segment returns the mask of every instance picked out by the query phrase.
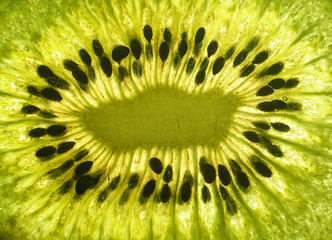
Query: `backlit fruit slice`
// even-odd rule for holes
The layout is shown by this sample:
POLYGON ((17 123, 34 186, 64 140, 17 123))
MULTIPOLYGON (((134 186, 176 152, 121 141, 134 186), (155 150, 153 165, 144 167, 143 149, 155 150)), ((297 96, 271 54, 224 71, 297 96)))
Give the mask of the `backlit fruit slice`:
POLYGON ((317 1, 210 0, 179 1, 115 0, 75 1, 43 0, 13 1, 5 0, 0 2, 1 15, 0 72, 0 239, 100 240, 109 239, 182 239, 329 239, 331 208, 328 193, 332 186, 330 175, 332 153, 331 2, 317 1))

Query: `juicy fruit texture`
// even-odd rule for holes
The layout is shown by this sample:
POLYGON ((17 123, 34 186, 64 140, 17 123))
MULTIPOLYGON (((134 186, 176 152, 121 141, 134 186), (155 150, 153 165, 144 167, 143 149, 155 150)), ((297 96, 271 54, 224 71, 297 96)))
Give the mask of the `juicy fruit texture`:
POLYGON ((1 30, 3 37, 0 43, 0 112, 1 136, 0 156, 1 162, 0 237, 7 239, 298 239, 328 239, 329 232, 328 220, 331 213, 328 198, 328 190, 331 186, 330 173, 332 154, 331 99, 331 34, 330 3, 318 1, 294 1, 290 3, 275 1, 106 1, 32 1, 11 5, 10 1, 0 3, 4 12, 1 30))

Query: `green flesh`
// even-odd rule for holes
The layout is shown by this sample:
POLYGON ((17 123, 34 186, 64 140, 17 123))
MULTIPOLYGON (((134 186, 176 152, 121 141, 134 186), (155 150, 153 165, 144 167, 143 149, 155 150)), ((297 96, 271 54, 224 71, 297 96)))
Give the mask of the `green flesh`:
POLYGON ((331 3, 327 1, 266 1, 260 0, 230 1, 107 1, 22 1, 0 1, 1 31, 0 51, 0 239, 237 239, 328 239, 331 235, 331 203, 332 116, 331 3), (68 82, 68 90, 56 89, 62 97, 62 101, 52 101, 28 93, 27 86, 35 86, 38 91, 50 86, 36 71, 41 64, 49 67, 54 74, 68 82), (142 51, 138 61, 131 52, 119 64, 112 59, 112 50, 119 45, 129 46, 134 37, 141 43, 142 51), (112 75, 108 78, 100 66, 100 60, 93 50, 92 43, 97 38, 112 64, 112 75), (75 141, 73 148, 64 153, 55 153, 49 158, 36 157, 36 152, 46 146, 58 147, 60 143, 75 141), (275 87, 272 94, 256 93, 275 78, 298 79, 298 85, 280 88, 275 87), (75 61, 90 80, 83 88, 64 66, 64 60, 75 61), (47 133, 34 139, 28 132, 37 128, 47 129, 55 123, 66 126, 65 132, 56 136, 47 133), (261 51, 268 51, 268 59, 256 66, 252 74, 240 77, 256 56, 261 51), (152 44, 153 57, 146 58, 146 41, 142 30, 147 23, 153 30, 152 44), (259 104, 281 99, 289 108, 270 111, 259 110, 259 104), (169 55, 163 62, 158 51, 164 40, 164 28, 170 30, 169 55), (97 182, 80 195, 75 188, 82 174, 97 182), (174 64, 183 32, 187 35, 188 50, 178 64, 174 64), (259 39, 257 46, 252 47, 243 62, 234 67, 235 58, 254 39, 259 39), (217 165, 224 165, 230 173, 230 184, 222 184, 217 165), (204 80, 199 84, 194 82, 206 56, 209 60, 204 80), (200 27, 205 27, 205 35, 199 51, 195 48, 195 34, 200 27), (219 74, 213 75, 213 64, 221 55, 226 59, 225 64, 219 74), (272 65, 282 61, 284 67, 280 73, 263 75, 272 65), (92 58, 91 68, 84 64, 78 54, 84 48, 92 58), (157 174, 150 161, 154 156, 162 161, 162 174, 157 174), (78 166, 85 161, 92 161, 91 169, 79 175, 78 166), (218 42, 217 52, 208 57, 208 46, 214 40, 218 42), (157 180, 151 196, 145 197, 149 180, 157 180), (30 104, 40 108, 31 114, 23 113, 21 109, 30 104), (118 69, 120 65, 126 68, 128 76, 120 80, 118 69), (195 58, 195 65, 190 74, 186 70, 190 57, 195 58), (215 178, 209 184, 208 166, 214 166, 215 178), (86 149, 90 151, 80 161, 74 161, 77 154, 86 149), (164 175, 167 166, 172 166, 173 174, 169 181, 164 175), (142 67, 142 77, 135 73, 133 62, 142 67), (172 196, 164 203, 165 198, 168 185, 172 196), (57 118, 45 118, 45 111, 52 113, 57 118), (229 49, 234 47, 234 54, 227 60, 229 49), (134 174, 138 174, 137 185, 132 182, 134 174), (191 194, 187 202, 185 194, 189 187, 191 194), (263 122, 265 129, 254 127, 263 122), (250 186, 244 188, 247 178, 250 186))

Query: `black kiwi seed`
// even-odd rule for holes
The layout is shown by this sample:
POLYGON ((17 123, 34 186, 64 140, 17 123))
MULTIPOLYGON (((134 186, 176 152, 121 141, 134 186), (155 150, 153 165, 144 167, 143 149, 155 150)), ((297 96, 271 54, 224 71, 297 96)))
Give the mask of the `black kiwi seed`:
POLYGON ((260 52, 257 54, 252 62, 254 64, 259 64, 264 62, 268 57, 268 53, 269 52, 264 51, 260 52))
POLYGON ((193 71, 195 64, 195 60, 192 56, 188 61, 186 69, 186 73, 189 74, 193 71))
POLYGON ((181 59, 182 57, 183 59, 183 57, 186 53, 188 49, 188 45, 185 39, 182 39, 178 47, 178 51, 181 59))
POLYGON ((143 189, 142 196, 145 198, 149 197, 154 191, 155 189, 156 182, 155 180, 151 180, 149 181, 145 184, 145 185, 143 189))
POLYGON ((50 68, 44 65, 40 65, 39 67, 38 65, 37 71, 38 75, 42 78, 46 78, 53 77, 55 76, 53 72, 52 72, 50 68))
POLYGON ((242 171, 240 166, 235 160, 231 159, 231 163, 230 161, 231 167, 233 172, 240 171, 242 171))
POLYGON ((145 39, 150 43, 153 35, 152 29, 149 25, 145 25, 143 31, 145 39))
POLYGON ((28 134, 30 137, 37 138, 41 137, 45 135, 46 135, 46 129, 44 128, 37 128, 30 130, 28 134))
POLYGON ((41 111, 37 114, 40 116, 47 119, 56 118, 58 117, 54 114, 50 112, 46 111, 41 111))
POLYGON ((135 173, 132 175, 131 176, 128 183, 128 188, 132 190, 138 185, 139 177, 140 176, 136 173, 135 173))
POLYGON ((160 174, 162 171, 163 167, 162 163, 158 158, 154 157, 150 159, 149 164, 151 168, 156 174, 160 174))
POLYGON ((93 40, 92 45, 94 51, 96 55, 96 56, 100 57, 102 56, 104 52, 103 48, 100 43, 99 40, 93 40))
POLYGON ((240 77, 245 77, 251 74, 255 69, 255 65, 253 64, 252 64, 248 66, 243 68, 241 71, 240 77))
POLYGON ((250 131, 246 131, 242 133, 245 138, 254 143, 256 143, 260 142, 260 139, 257 133, 250 131))
POLYGON ((181 187, 181 198, 183 202, 188 202, 191 196, 191 186, 189 182, 187 181, 188 182, 184 182, 181 187))
POLYGON ((60 96, 59 92, 52 88, 44 88, 41 92, 42 96, 47 99, 53 101, 61 101, 62 99, 61 94, 60 96))
POLYGON ((207 164, 204 164, 203 168, 203 172, 202 172, 204 179, 206 183, 210 183, 209 184, 214 182, 216 177, 216 171, 214 167, 210 164, 206 163, 207 164))
POLYGON ((44 158, 52 156, 56 151, 56 148, 52 146, 49 146, 41 148, 35 153, 36 157, 40 158, 44 158))
POLYGON ((279 123, 279 122, 277 123, 271 123, 271 126, 276 130, 282 132, 286 132, 290 131, 290 127, 287 125, 283 123, 279 123))
POLYGON ((101 203, 105 201, 110 192, 116 189, 120 181, 120 175, 119 175, 115 177, 114 177, 105 189, 99 194, 98 198, 98 202, 100 202, 101 203))
POLYGON ((40 94, 35 86, 27 86, 27 89, 28 93, 33 94, 31 95, 39 96, 40 94))
POLYGON ((300 111, 302 107, 303 106, 299 103, 298 103, 292 102, 294 103, 287 103, 287 106, 286 107, 288 111, 300 111))
POLYGON ((274 107, 274 108, 278 110, 282 110, 288 107, 287 106, 287 105, 284 101, 280 100, 272 100, 271 103, 274 107))
POLYGON ((291 79, 287 80, 284 86, 284 88, 288 88, 287 89, 296 87, 299 83, 300 82, 296 79, 291 79))
POLYGON ((271 66, 270 67, 267 71, 267 75, 276 75, 282 71, 284 67, 284 64, 281 62, 277 62, 279 63, 276 63, 271 66))
POLYGON ((59 88, 57 89, 68 90, 69 86, 69 83, 66 81, 56 76, 54 77, 50 77, 45 79, 47 83, 54 87, 59 88))
POLYGON ((40 109, 37 107, 33 105, 25 105, 27 106, 23 106, 21 110, 22 113, 27 114, 32 114, 38 112, 40 109))
POLYGON ((79 55, 83 63, 87 65, 87 66, 91 66, 91 57, 88 52, 84 49, 82 49, 79 51, 79 55))
POLYGON ((274 79, 270 81, 268 85, 275 89, 279 89, 283 87, 284 87, 285 83, 286 82, 282 79, 278 78, 276 79, 274 79))
POLYGON ((167 42, 162 42, 159 48, 159 56, 162 61, 166 61, 167 58, 169 54, 169 46, 167 42))
POLYGON ((138 60, 140 57, 142 49, 141 45, 138 39, 133 39, 130 44, 131 50, 135 58, 138 60))
POLYGON ((211 194, 208 187, 204 185, 201 190, 202 198, 203 202, 206 203, 210 201, 211 199, 211 194))
POLYGON ((73 181, 71 180, 67 180, 69 181, 64 182, 59 189, 60 194, 64 194, 68 193, 73 185, 73 181))
POLYGON ((128 56, 130 51, 129 52, 129 48, 125 46, 121 45, 116 47, 115 47, 112 52, 112 57, 114 61, 119 62, 128 56))
POLYGON ((231 181, 231 176, 226 166, 222 165, 219 164, 218 167, 218 173, 220 182, 225 186, 229 185, 231 181))
POLYGON ((258 162, 254 162, 254 166, 257 172, 263 176, 266 177, 270 177, 272 176, 272 172, 271 171, 264 163, 257 161, 258 162))
POLYGON ((101 57, 100 58, 100 65, 102 70, 108 78, 109 77, 112 75, 112 65, 108 57, 104 56, 103 56, 101 57))
POLYGON ((202 42, 204 38, 205 34, 205 29, 202 27, 198 29, 195 36, 195 46, 202 42))
POLYGON ((50 171, 47 173, 49 174, 51 178, 55 179, 59 177, 63 174, 67 172, 74 164, 74 161, 73 160, 69 160, 65 162, 62 165, 57 168, 50 171))
POLYGON ((219 191, 224 201, 225 200, 229 198, 229 194, 227 190, 227 189, 220 185, 219 187, 219 191))
POLYGON ((165 41, 169 44, 171 41, 171 35, 172 37, 170 30, 167 28, 165 28, 163 35, 165 41))
POLYGON ((207 68, 209 63, 209 61, 208 57, 205 57, 201 63, 200 66, 200 70, 204 70, 204 72, 207 68))
POLYGON ((46 129, 46 133, 51 136, 58 136, 62 134, 63 134, 66 129, 66 127, 62 125, 52 125, 46 129))
POLYGON ((117 176, 113 178, 107 187, 108 190, 111 191, 115 190, 117 187, 120 181, 121 175, 117 175, 117 176))
POLYGON ((235 58, 233 62, 233 67, 235 67, 239 65, 244 62, 248 54, 248 51, 246 50, 242 50, 235 58))
POLYGON ((60 154, 61 154, 65 153, 69 151, 74 147, 75 143, 76 142, 71 141, 67 141, 69 142, 64 142, 59 144, 57 149, 57 153, 60 154))
POLYGON ((74 71, 73 70, 78 67, 78 64, 74 62, 71 60, 65 60, 64 63, 65 70, 66 69, 70 71, 74 71))
POLYGON ((180 57, 178 53, 176 53, 174 54, 173 67, 176 68, 180 60, 180 57))
POLYGON ((279 147, 275 145, 267 145, 267 149, 273 156, 278 157, 283 157, 283 153, 279 147))
POLYGON ((199 85, 204 82, 206 75, 205 70, 200 69, 197 73, 196 75, 195 82, 198 86, 199 85))
POLYGON ((164 184, 161 191, 160 196, 162 202, 164 203, 168 202, 171 196, 171 189, 168 184, 164 184))
POLYGON ((92 180, 91 176, 89 175, 84 175, 82 176, 77 180, 75 188, 76 193, 80 195, 86 192, 87 189, 91 186, 92 180))
POLYGON ((248 188, 249 186, 249 180, 247 176, 244 172, 240 171, 235 171, 235 174, 237 182, 239 185, 245 188, 248 188))
POLYGON ((262 102, 258 104, 257 107, 260 111, 267 112, 271 112, 275 110, 275 105, 271 102, 262 102))
POLYGON ((120 201, 119 199, 119 204, 122 205, 124 205, 128 200, 130 196, 130 190, 126 189, 121 196, 120 201))
POLYGON ((199 57, 199 54, 202 47, 202 42, 194 46, 194 51, 195 57, 199 57))
POLYGON ((270 125, 268 123, 262 122, 253 122, 253 124, 256 128, 264 130, 268 130, 270 129, 270 125))
POLYGON ((153 49, 151 44, 150 43, 145 46, 145 51, 147 60, 150 60, 153 56, 153 49))
POLYGON ((91 168, 93 164, 93 162, 91 161, 85 161, 87 162, 83 162, 78 165, 75 169, 75 175, 78 177, 88 172, 91 168))
POLYGON ((88 82, 88 78, 86 74, 77 66, 76 68, 72 70, 72 75, 76 80, 78 82, 83 84, 87 84, 88 82))
POLYGON ((173 174, 172 166, 170 165, 168 165, 165 170, 163 177, 164 182, 168 183, 172 180, 173 174))
POLYGON ((96 76, 95 71, 96 70, 92 67, 88 67, 88 73, 89 79, 90 77, 93 81, 94 80, 96 76))
POLYGON ((256 37, 254 37, 247 45, 245 49, 249 52, 253 50, 258 44, 259 43, 259 39, 256 37))
POLYGON ((59 167, 62 171, 67 171, 68 170, 74 165, 74 161, 73 160, 69 160, 65 162, 59 167))
POLYGON ((230 196, 226 201, 226 206, 227 212, 231 215, 235 215, 237 212, 237 206, 233 199, 230 196))
POLYGON ((134 61, 132 65, 132 68, 135 75, 141 77, 142 75, 142 70, 143 72, 142 65, 139 63, 141 62, 135 61, 134 61))
POLYGON ((273 87, 272 89, 270 86, 265 86, 261 88, 260 88, 257 93, 256 95, 259 96, 267 96, 272 94, 273 93, 274 93, 273 87))
POLYGON ((129 74, 127 70, 124 66, 119 66, 118 71, 119 80, 121 81, 125 80, 123 79, 129 75, 129 74))
POLYGON ((231 58, 235 52, 235 47, 234 46, 232 47, 226 52, 225 56, 225 60, 227 60, 231 58))
POLYGON ((212 40, 208 46, 207 50, 208 56, 209 57, 215 54, 218 48, 218 42, 214 40, 213 41, 212 40))
POLYGON ((222 69, 223 68, 225 63, 225 59, 222 57, 220 57, 216 59, 213 65, 213 75, 215 75, 219 73, 222 69))
POLYGON ((85 157, 87 154, 88 156, 89 150, 85 149, 83 150, 82 150, 76 154, 75 158, 74 156, 74 161, 79 161, 85 157))

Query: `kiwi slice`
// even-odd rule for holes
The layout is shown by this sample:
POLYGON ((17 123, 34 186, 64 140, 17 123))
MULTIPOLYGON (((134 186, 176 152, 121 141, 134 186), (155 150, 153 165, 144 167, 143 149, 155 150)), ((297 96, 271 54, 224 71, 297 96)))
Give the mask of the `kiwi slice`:
POLYGON ((262 1, 258 0, 224 1, 109 1, 54 1, 1 1, 0 80, 1 167, 0 176, 0 239, 277 239, 328 239, 331 232, 329 221, 331 214, 329 191, 331 187, 332 132, 331 29, 331 3, 327 1, 262 1))

